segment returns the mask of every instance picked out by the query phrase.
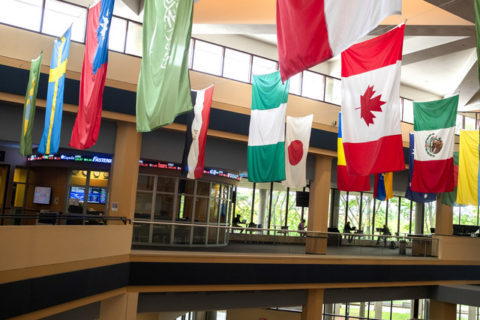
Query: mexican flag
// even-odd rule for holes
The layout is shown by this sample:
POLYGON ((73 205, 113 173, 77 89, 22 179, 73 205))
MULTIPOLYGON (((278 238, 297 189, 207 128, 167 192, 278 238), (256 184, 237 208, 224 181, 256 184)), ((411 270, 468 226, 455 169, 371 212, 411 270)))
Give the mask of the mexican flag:
POLYGON ((285 180, 285 123, 286 107, 288 98, 289 80, 282 84, 279 71, 270 74, 254 76, 252 87, 252 107, 250 121, 247 156, 248 178, 250 182, 268 182, 285 180))
POLYGON ((414 166, 411 184, 411 190, 415 192, 432 193, 451 192, 454 188, 454 168, 453 157, 455 133, 456 116, 459 96, 457 95, 452 97, 436 101, 426 102, 414 102, 414 166))

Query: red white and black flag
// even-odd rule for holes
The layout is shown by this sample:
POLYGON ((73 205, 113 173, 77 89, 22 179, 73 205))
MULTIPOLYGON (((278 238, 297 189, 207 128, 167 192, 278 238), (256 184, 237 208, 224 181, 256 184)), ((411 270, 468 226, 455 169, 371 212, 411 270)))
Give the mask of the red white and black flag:
POLYGON ((203 176, 205 151, 210 112, 212 101, 214 86, 212 85, 204 90, 191 90, 192 103, 194 107, 193 111, 187 114, 187 125, 185 146, 183 155, 182 166, 184 172, 188 172, 187 177, 194 180, 203 176))

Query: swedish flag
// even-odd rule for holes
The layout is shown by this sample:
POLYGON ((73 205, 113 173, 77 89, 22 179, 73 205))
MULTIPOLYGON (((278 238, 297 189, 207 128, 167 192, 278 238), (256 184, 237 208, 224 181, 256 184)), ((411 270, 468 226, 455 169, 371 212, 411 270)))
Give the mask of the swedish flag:
POLYGON ((71 36, 71 26, 61 38, 55 41, 52 55, 48 86, 47 100, 44 129, 39 147, 38 148, 38 152, 44 154, 54 154, 58 152, 60 141, 60 135, 62 118, 65 75, 67 62, 70 48, 71 36))

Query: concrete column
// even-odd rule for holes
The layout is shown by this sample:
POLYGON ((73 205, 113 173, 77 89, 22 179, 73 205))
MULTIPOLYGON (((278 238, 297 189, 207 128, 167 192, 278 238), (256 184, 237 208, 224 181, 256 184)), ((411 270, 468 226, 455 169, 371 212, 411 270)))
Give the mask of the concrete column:
POLYGON ((127 293, 103 300, 100 305, 100 315, 99 320, 136 320, 137 316, 138 293, 127 293))
POLYGON ((435 234, 440 235, 453 235, 453 207, 442 204, 441 198, 441 194, 437 195, 436 210, 436 225, 435 234))
POLYGON ((477 313, 476 310, 477 312, 477 307, 475 307, 469 306, 468 309, 468 320, 477 320, 477 316, 476 318, 477 313))
POLYGON ((134 216, 138 175, 142 135, 136 131, 135 124, 130 123, 118 122, 117 126, 115 146, 115 150, 113 158, 113 164, 111 169, 110 180, 109 200, 108 215, 115 216, 123 216, 133 220, 134 216))
MULTIPOLYGON (((332 157, 317 155, 315 159, 315 174, 314 179, 310 186, 308 221, 307 229, 308 231, 327 232, 328 228, 329 200, 330 187, 331 177, 332 157)), ((307 234, 306 245, 306 253, 325 254, 327 245, 327 237, 318 235, 307 234)))
POLYGON ((303 307, 301 319, 304 320, 317 320, 322 318, 323 307, 324 297, 324 289, 309 289, 307 295, 307 299, 306 303, 303 307))
POLYGON ((415 213, 415 228, 414 233, 417 234, 423 234, 424 216, 424 205, 425 204, 416 202, 415 213))
POLYGON ((374 308, 375 318, 378 319, 382 319, 382 303, 381 301, 378 301, 374 302, 374 308))
MULTIPOLYGON (((324 304, 325 313, 332 314, 334 314, 334 305, 332 304, 324 304)), ((334 320, 334 316, 329 315, 325 315, 324 318, 324 320, 334 320)))
POLYGON ((365 302, 360 302, 359 315, 361 317, 366 317, 366 312, 365 314, 366 309, 366 307, 365 309, 367 303, 365 302))
POLYGON ((333 206, 333 210, 332 215, 330 218, 329 227, 336 228, 338 228, 339 217, 340 199, 340 191, 338 190, 333 190, 335 191, 333 197, 333 202, 331 205, 333 206))
POLYGON ((448 303, 430 299, 429 317, 430 319, 441 320, 456 320, 456 304, 448 303))
POLYGON ((267 228, 266 217, 266 206, 267 190, 265 189, 259 189, 259 206, 258 211, 257 224, 262 224, 263 228, 267 228))

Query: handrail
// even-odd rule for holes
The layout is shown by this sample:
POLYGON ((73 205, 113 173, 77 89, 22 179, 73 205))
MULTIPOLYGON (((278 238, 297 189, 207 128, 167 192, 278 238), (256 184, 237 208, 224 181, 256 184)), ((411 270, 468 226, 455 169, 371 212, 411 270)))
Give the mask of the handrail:
POLYGON ((66 214, 66 215, 55 213, 40 213, 35 215, 29 214, 30 215, 22 214, 15 215, 13 214, 6 214, 0 215, 0 219, 38 219, 36 220, 44 219, 48 219, 71 220, 93 220, 114 221, 122 221, 125 225, 133 223, 130 218, 119 216, 101 216, 88 214, 82 215, 84 214, 66 214))
POLYGON ((417 235, 413 236, 399 235, 366 234, 354 233, 325 232, 316 231, 300 230, 276 229, 245 227, 240 227, 227 225, 207 224, 203 224, 187 223, 150 221, 140 220, 134 220, 132 224, 139 224, 175 226, 190 227, 195 227, 214 228, 236 230, 243 230, 248 232, 252 231, 262 231, 284 233, 298 233, 306 235, 307 237, 310 235, 331 235, 351 237, 373 237, 388 238, 409 239, 431 239, 431 236, 427 235, 417 235))

